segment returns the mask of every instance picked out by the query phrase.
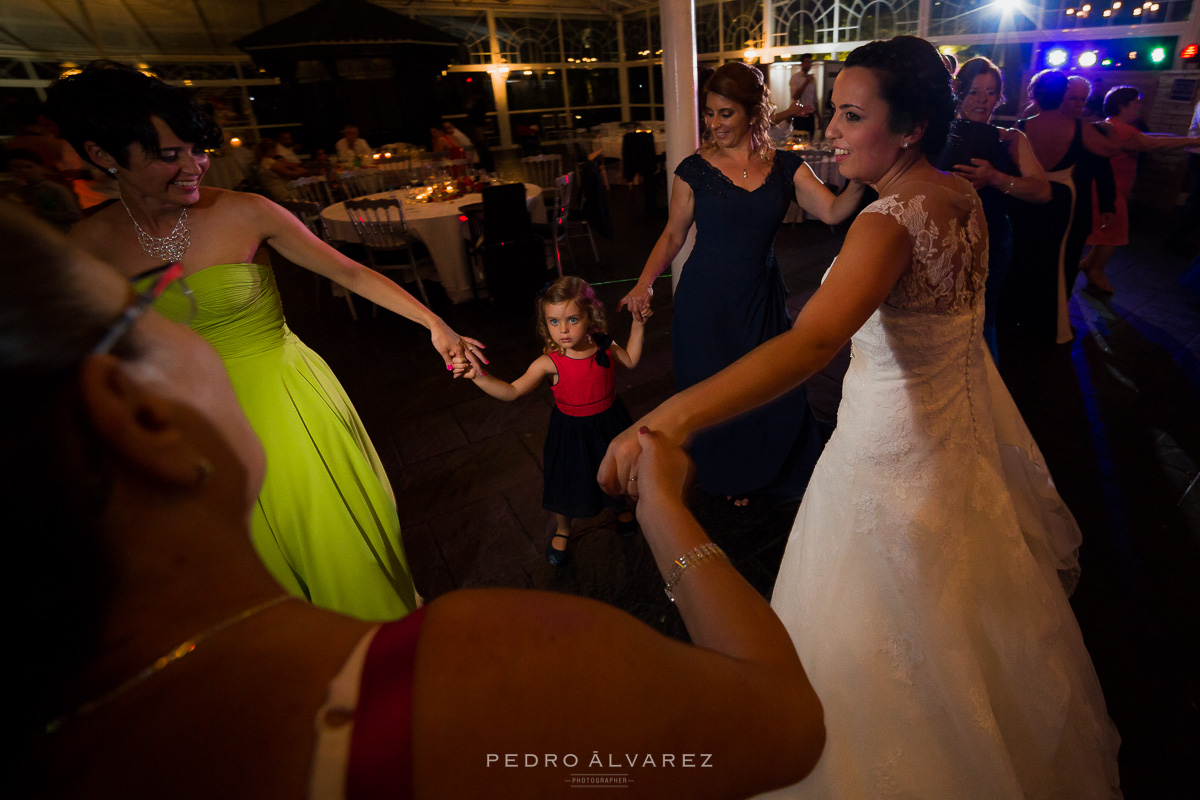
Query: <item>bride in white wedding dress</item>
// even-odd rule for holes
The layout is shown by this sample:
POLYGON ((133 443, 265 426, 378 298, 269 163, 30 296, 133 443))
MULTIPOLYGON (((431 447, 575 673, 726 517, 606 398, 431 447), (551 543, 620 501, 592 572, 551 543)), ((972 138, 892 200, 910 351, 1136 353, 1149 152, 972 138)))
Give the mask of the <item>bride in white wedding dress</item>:
MULTIPOLYGON (((853 223, 838 259, 790 331, 764 344, 719 374, 674 397, 638 422, 682 443, 691 433, 771 400, 819 370, 852 337, 852 354, 835 431, 816 468, 796 520, 775 587, 772 606, 786 625, 825 711, 827 746, 810 777, 772 797, 835 798, 1120 798, 1116 756, 1119 740, 1060 578, 1078 575, 1079 528, 1057 494, 1038 450, 993 366, 981 336, 988 236, 979 201, 967 181, 936 171, 924 157, 944 141, 953 109, 949 77, 935 48, 912 36, 861 46, 850 55, 834 86, 835 115, 828 128, 843 176, 872 185, 880 195, 853 223)), ((636 437, 626 433, 612 443, 599 477, 607 490, 636 494, 636 437)))

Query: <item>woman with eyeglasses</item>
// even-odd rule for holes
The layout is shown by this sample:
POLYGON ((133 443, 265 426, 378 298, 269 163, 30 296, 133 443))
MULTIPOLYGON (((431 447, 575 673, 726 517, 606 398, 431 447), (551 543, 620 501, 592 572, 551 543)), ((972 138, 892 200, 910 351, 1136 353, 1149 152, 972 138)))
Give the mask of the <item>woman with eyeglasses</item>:
POLYGON ((195 308, 192 324, 221 354, 243 407, 273 464, 254 507, 252 530, 256 550, 281 585, 318 605, 370 620, 396 619, 419 604, 404 552, 395 502, 385 471, 355 410, 330 368, 287 328, 272 272, 260 249, 265 247, 429 329, 434 348, 448 366, 456 354, 477 360, 474 340, 464 339, 398 285, 327 246, 284 209, 263 197, 200 186, 210 161, 207 151, 220 145, 223 134, 185 91, 116 63, 98 62, 50 87, 48 104, 65 137, 83 156, 118 180, 122 200, 75 226, 70 235, 76 244, 133 279, 166 263, 179 263, 194 298, 185 302, 175 291, 162 299, 163 310, 181 320, 195 308))
POLYGON ((120 275, 22 212, 0 210, 0 367, 1 395, 0 524, 12 569, 1 584, 10 666, 20 672, 4 717, 9 740, 0 791, 5 797, 235 798, 527 798, 561 796, 570 786, 622 786, 628 795, 658 799, 746 797, 802 778, 819 758, 823 739, 823 713, 784 627, 687 512, 682 499, 689 462, 654 433, 641 434, 639 521, 694 644, 672 640, 601 602, 560 594, 500 589, 450 592, 401 620, 377 626, 314 607, 282 593, 250 546, 250 521, 264 472, 274 468, 244 416, 219 356, 197 334, 149 310, 155 296, 176 291, 178 268, 160 274, 138 295, 120 275))

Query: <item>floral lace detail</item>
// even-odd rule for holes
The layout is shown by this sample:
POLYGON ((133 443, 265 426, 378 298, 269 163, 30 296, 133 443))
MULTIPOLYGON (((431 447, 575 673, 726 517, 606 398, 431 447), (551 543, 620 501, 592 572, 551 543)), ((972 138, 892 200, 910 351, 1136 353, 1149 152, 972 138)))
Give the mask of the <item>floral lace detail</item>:
POLYGON ((781 176, 784 193, 794 194, 794 185, 792 179, 794 169, 790 172, 783 168, 787 156, 777 152, 772 162, 770 170, 761 184, 753 189, 746 189, 733 182, 725 173, 698 154, 685 158, 676 169, 676 173, 688 183, 695 194, 718 195, 733 192, 745 195, 765 190, 773 181, 777 182, 776 175, 781 176))
POLYGON ((987 244, 981 206, 974 192, 959 193, 936 184, 921 184, 934 190, 926 194, 915 194, 905 197, 898 193, 881 198, 868 206, 862 213, 877 213, 891 216, 905 228, 912 240, 913 261, 911 267, 899 280, 888 297, 887 304, 897 308, 921 312, 954 314, 971 307, 977 297, 982 295, 987 272, 987 244))

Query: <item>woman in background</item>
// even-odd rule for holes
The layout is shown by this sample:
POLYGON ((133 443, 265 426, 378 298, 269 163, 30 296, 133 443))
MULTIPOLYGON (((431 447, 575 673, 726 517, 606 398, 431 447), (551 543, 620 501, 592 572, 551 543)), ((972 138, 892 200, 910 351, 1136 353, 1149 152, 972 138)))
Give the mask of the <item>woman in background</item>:
POLYGON ((1116 204, 1113 223, 1104 225, 1097 195, 1091 198, 1093 213, 1093 230, 1086 242, 1091 248, 1079 266, 1088 280, 1088 290, 1100 294, 1113 294, 1113 288, 1106 276, 1105 269, 1116 248, 1128 244, 1129 232, 1128 200, 1137 174, 1137 154, 1143 152, 1158 152, 1200 145, 1200 137, 1190 137, 1143 133, 1133 124, 1141 115, 1142 95, 1136 87, 1119 85, 1108 92, 1104 102, 1104 113, 1109 127, 1109 140, 1121 150, 1110 159, 1116 183, 1116 204))
MULTIPOLYGON (((674 300, 672 351, 676 388, 683 390, 713 375, 760 344, 792 327, 786 304, 787 292, 772 246, 791 201, 828 224, 842 222, 856 210, 863 188, 855 183, 836 197, 795 152, 774 149, 767 138, 773 109, 761 72, 741 62, 730 62, 717 69, 704 86, 706 133, 700 151, 679 163, 672 192, 670 215, 665 231, 655 245, 634 288, 619 303, 640 320, 649 306, 654 282, 678 254, 694 221, 697 242, 680 274, 674 300)), ((795 500, 802 495, 823 442, 802 386, 769 406, 701 435, 691 447, 700 486, 709 494, 729 497, 738 507, 747 504, 750 493, 795 500)))
POLYGON ((1015 200, 1009 203, 1014 233, 1014 247, 1009 278, 1001 295, 998 312, 1001 323, 1033 341, 1044 343, 1066 343, 1074 339, 1068 317, 1065 254, 1076 199, 1072 173, 1085 149, 1106 157, 1119 152, 1097 130, 1066 114, 1062 106, 1068 86, 1067 76, 1059 70, 1044 70, 1033 77, 1027 90, 1039 109, 1036 115, 1018 122, 1018 127, 1025 132, 1037 160, 1045 169, 1051 184, 1052 197, 1049 203, 1036 205, 1015 200))
POLYGON ((956 119, 988 128, 980 129, 965 126, 959 135, 954 123, 947 141, 954 142, 957 134, 963 145, 981 143, 984 137, 973 135, 981 129, 987 132, 988 147, 947 147, 941 154, 955 163, 935 162, 943 170, 953 170, 969 180, 980 196, 989 234, 988 269, 985 296, 984 338, 994 359, 999 360, 995 329, 996 305, 1006 279, 1012 254, 1012 228, 1008 213, 1010 196, 1031 203, 1047 203, 1051 198, 1050 185, 1025 136, 1020 130, 993 127, 991 119, 997 107, 1004 101, 1002 73, 994 63, 982 56, 967 60, 958 70, 955 81, 956 119))

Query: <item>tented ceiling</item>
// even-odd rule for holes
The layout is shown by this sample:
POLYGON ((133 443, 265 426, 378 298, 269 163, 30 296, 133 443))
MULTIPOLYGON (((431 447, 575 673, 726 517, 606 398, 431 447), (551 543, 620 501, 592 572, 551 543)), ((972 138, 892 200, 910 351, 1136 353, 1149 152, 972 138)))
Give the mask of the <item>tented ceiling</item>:
MULTIPOLYGON (((168 55, 232 55, 240 52, 232 42, 313 5, 317 0, 0 0, 0 54, 11 56, 118 57, 168 55)), ((474 0, 440 3, 381 2, 376 4, 400 13, 480 10, 488 6, 506 14, 572 10, 615 13, 649 4, 643 0, 516 0, 505 2, 474 0)))

